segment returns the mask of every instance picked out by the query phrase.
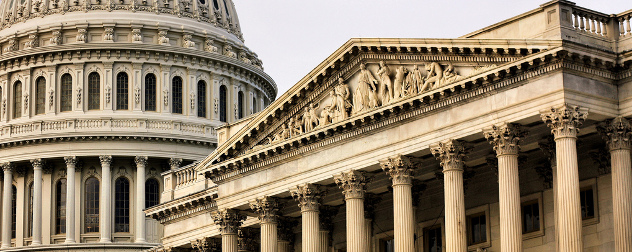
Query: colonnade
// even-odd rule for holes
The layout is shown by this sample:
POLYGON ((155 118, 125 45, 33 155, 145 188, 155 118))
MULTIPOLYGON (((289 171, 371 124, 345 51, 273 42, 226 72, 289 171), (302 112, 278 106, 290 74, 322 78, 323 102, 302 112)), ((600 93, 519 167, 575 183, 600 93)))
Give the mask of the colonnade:
MULTIPOLYGON (((113 243, 112 236, 112 172, 110 166, 112 162, 112 156, 102 154, 99 158, 101 166, 101 175, 99 207, 99 230, 100 236, 99 241, 103 243, 113 243)), ((66 230, 64 243, 70 244, 77 243, 76 216, 75 208, 76 202, 76 169, 78 158, 74 156, 65 156, 64 160, 66 165, 66 187, 65 212, 66 230)), ((42 187, 43 183, 42 170, 45 160, 37 158, 30 161, 33 167, 33 185, 32 202, 33 206, 32 221, 32 240, 31 245, 42 245, 42 187)), ((145 214, 143 210, 145 206, 145 167, 147 163, 148 156, 136 156, 134 160, 136 165, 136 197, 134 215, 136 219, 135 234, 135 242, 141 243, 146 242, 145 235, 145 214)), ((7 248, 11 246, 12 220, 12 183, 14 168, 13 163, 3 163, 2 167, 4 172, 4 184, 3 189, 1 238, 2 244, 0 248, 7 248)))
MULTIPOLYGON (((576 142, 579 128, 587 117, 587 109, 565 105, 541 113, 541 118, 551 130, 555 144, 555 150, 551 158, 554 177, 556 245, 558 251, 582 251, 582 224, 579 179, 576 142)), ((521 195, 519 186, 518 161, 520 145, 527 133, 519 124, 501 124, 482 131, 493 147, 498 159, 500 227, 500 251, 522 251, 521 195)), ((630 137, 632 129, 628 120, 619 118, 602 122, 600 131, 606 140, 612 157, 613 203, 616 251, 632 251, 632 203, 632 172, 630 150, 630 137)), ((431 153, 438 159, 443 170, 446 252, 468 251, 463 182, 463 161, 469 145, 459 140, 446 140, 430 146, 431 153)), ((415 229, 413 212, 412 183, 415 167, 407 156, 397 155, 379 161, 381 167, 392 180, 394 216, 394 240, 395 252, 414 252, 415 229)), ((332 176, 342 191, 346 203, 347 251, 352 252, 368 251, 368 239, 364 209, 366 177, 361 171, 352 170, 332 176)), ((290 189, 290 193, 299 204, 302 222, 302 252, 321 252, 326 250, 319 238, 319 215, 321 192, 317 184, 301 184, 290 189)), ((251 203, 251 207, 258 215, 261 222, 261 251, 270 252, 284 251, 275 233, 279 208, 276 199, 272 197, 263 197, 251 203)), ((236 211, 225 209, 216 212, 215 220, 222 228, 222 236, 232 235, 245 218, 236 211), (226 228, 227 223, 234 226, 226 228)), ((224 252, 237 250, 236 243, 230 242, 222 246, 224 252)))

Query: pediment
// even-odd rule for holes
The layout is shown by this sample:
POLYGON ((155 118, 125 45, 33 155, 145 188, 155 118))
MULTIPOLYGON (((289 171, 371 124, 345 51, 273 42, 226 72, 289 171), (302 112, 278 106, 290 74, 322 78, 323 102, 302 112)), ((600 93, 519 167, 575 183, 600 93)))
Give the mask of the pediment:
POLYGON ((462 39, 454 40, 426 40, 394 41, 390 44, 380 40, 357 39, 349 41, 298 83, 253 119, 249 124, 222 145, 195 169, 202 170, 209 166, 265 149, 328 128, 379 110, 414 98, 433 99, 444 94, 445 90, 452 90, 476 82, 480 79, 499 78, 502 74, 498 69, 507 69, 513 64, 520 68, 522 63, 516 63, 532 57, 531 62, 547 59, 543 53, 561 48, 561 41, 540 40, 526 41, 498 40, 486 41, 462 39))

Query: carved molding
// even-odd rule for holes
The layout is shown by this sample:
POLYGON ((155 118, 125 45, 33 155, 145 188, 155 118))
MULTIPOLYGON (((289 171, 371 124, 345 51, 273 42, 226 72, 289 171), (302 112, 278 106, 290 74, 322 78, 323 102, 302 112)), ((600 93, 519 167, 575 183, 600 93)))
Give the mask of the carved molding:
POLYGON ((339 186, 346 199, 363 199, 366 190, 366 186, 367 178, 363 172, 354 170, 349 170, 351 171, 343 172, 334 175, 334 179, 335 183, 339 186))
POLYGON ((484 134, 485 138, 489 141, 498 156, 507 155, 518 155, 520 148, 520 144, 524 138, 528 133, 527 131, 523 130, 519 124, 504 124, 502 125, 495 125, 490 129, 484 130, 484 134))
POLYGON ((552 108, 549 111, 541 113, 541 117, 544 122, 550 128, 552 133, 555 137, 555 139, 562 138, 576 138, 579 131, 579 127, 581 126, 588 115, 588 109, 581 108, 577 106, 572 106, 565 103, 562 107, 552 108))
POLYGON ((278 219, 278 215, 279 207, 278 203, 276 199, 272 197, 264 196, 266 197, 259 198, 251 202, 249 207, 257 213, 259 220, 263 223, 277 223, 278 219))
POLYGON ((602 136, 606 142, 609 150, 611 151, 618 150, 630 150, 630 138, 632 134, 632 128, 629 120, 622 117, 617 117, 610 120, 606 120, 598 125, 597 130, 602 136))
POLYGON ((298 206, 300 207, 302 212, 309 211, 318 211, 320 203, 319 202, 321 197, 321 193, 318 185, 314 184, 302 184, 295 187, 290 188, 290 192, 292 196, 295 200, 299 202, 298 206))
POLYGON ((229 209, 223 209, 214 211, 211 215, 216 225, 219 225, 221 234, 237 234, 238 230, 242 223, 246 218, 246 216, 241 214, 237 210, 229 209))

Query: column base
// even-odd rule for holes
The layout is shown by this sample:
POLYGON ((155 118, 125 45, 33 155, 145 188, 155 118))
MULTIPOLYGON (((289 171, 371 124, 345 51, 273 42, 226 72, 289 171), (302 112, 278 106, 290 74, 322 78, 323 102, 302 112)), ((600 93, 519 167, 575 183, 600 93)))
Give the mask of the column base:
POLYGON ((135 243, 146 243, 146 240, 144 239, 137 239, 136 238, 135 243))
POLYGON ((99 242, 102 243, 111 243, 113 242, 109 239, 105 238, 101 238, 99 242))
POLYGON ((42 243, 40 242, 32 242, 31 245, 32 246, 42 245, 42 243))
POLYGON ((66 239, 64 242, 64 244, 73 244, 77 242, 73 239, 66 239))

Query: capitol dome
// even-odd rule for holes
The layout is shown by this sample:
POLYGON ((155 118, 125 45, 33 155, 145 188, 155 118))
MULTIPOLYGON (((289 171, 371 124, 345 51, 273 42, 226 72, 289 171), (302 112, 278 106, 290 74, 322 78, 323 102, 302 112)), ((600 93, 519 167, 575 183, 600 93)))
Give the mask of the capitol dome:
POLYGON ((0 162, 3 168, 1 236, 1 248, 5 250, 54 251, 60 249, 83 251, 96 246, 105 250, 146 249, 157 245, 162 235, 162 225, 144 216, 143 209, 182 195, 161 193, 192 185, 199 177, 185 167, 204 158, 216 148, 218 140, 216 128, 226 124, 235 124, 266 107, 277 95, 276 83, 263 71, 262 62, 257 55, 245 46, 234 4, 231 0, 3 0, 0 5, 0 162))

